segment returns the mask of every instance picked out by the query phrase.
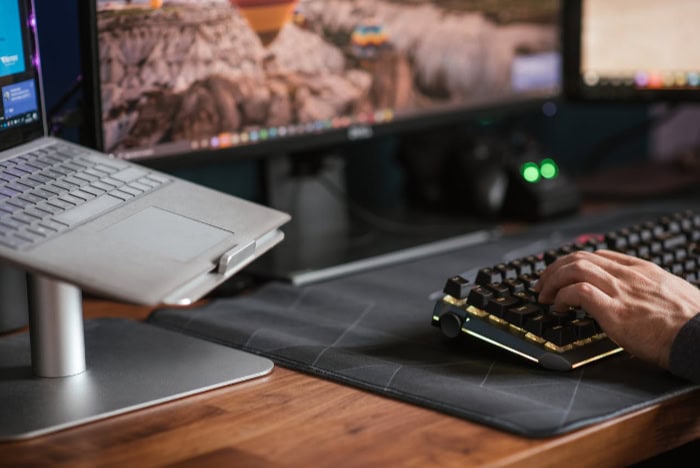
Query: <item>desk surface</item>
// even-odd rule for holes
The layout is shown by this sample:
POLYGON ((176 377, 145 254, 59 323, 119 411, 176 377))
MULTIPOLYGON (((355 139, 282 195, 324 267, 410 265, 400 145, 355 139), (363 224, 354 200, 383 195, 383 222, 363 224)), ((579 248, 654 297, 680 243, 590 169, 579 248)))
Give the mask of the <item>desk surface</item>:
MULTIPOLYGON (((628 465, 700 438, 700 391, 562 436, 545 439, 529 439, 277 366, 269 376, 26 441, 0 444, 0 465, 123 465, 146 466, 173 464, 180 466, 313 466, 440 465, 555 466, 628 465)), ((151 309, 88 299, 84 302, 86 318, 111 316, 144 319, 151 309)))

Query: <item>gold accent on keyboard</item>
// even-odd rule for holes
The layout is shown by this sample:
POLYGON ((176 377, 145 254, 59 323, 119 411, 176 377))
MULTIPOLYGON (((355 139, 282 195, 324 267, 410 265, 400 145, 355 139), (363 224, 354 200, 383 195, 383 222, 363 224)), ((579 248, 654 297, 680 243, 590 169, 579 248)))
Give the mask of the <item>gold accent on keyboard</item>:
POLYGON ((530 332, 525 333, 525 338, 538 344, 543 344, 547 341, 546 340, 540 336, 534 334, 530 332))
POLYGON ((481 309, 477 308, 473 306, 468 306, 466 309, 467 312, 478 317, 485 317, 490 314, 485 311, 481 309))
POLYGON ((552 351, 558 352, 559 353, 563 353, 572 349, 573 349, 573 344, 571 344, 564 346, 559 346, 551 342, 548 341, 544 343, 544 347, 552 351))
POLYGON ((617 348, 613 349, 608 352, 599 354, 591 357, 591 358, 577 362, 572 365, 572 369, 575 369, 584 365, 606 357, 619 353, 623 350, 620 346, 617 348))
POLYGON ((462 299, 457 299, 450 295, 445 295, 442 300, 447 303, 458 307, 461 307, 465 305, 467 300, 466 298, 462 299))
POLYGON ((506 321, 498 317, 493 315, 489 315, 488 318, 491 321, 497 324, 506 326, 510 325, 509 322, 506 321))

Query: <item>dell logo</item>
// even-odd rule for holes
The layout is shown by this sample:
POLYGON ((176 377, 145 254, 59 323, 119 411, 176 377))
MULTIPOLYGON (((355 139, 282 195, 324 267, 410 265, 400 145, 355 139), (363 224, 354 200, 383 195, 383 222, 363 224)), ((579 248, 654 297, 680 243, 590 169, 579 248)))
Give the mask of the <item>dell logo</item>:
POLYGON ((371 126, 367 125, 353 125, 348 128, 347 133, 349 140, 354 140, 367 139, 373 137, 373 130, 371 126))

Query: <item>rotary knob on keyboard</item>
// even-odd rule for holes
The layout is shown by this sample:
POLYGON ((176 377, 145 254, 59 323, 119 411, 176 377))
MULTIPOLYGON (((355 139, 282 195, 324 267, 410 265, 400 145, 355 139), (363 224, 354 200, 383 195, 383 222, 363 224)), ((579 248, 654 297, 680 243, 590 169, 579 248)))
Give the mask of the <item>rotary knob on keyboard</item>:
POLYGON ((460 334, 461 330, 462 322, 462 318, 453 312, 449 312, 442 315, 439 320, 440 328, 444 336, 451 338, 456 338, 460 334))

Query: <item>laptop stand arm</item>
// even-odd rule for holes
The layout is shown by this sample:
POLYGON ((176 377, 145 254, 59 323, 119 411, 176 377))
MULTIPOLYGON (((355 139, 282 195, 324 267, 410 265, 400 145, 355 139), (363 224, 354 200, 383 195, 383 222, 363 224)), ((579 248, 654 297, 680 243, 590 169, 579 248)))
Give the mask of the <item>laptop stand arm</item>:
POLYGON ((81 289, 73 285, 39 275, 31 274, 29 281, 29 324, 32 368, 35 375, 41 377, 63 377, 83 373, 86 368, 81 289))

